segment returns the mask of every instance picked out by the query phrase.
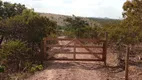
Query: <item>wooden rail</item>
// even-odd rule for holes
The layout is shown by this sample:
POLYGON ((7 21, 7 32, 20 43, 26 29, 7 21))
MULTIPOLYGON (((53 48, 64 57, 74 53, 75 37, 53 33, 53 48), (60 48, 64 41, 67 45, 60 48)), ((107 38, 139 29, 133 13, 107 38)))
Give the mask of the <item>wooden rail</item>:
MULTIPOLYGON (((85 39, 81 38, 83 39, 79 38, 76 38, 78 39, 76 40, 83 41, 96 42, 105 42, 107 40, 103 40, 93 39, 89 39, 83 38, 85 39)), ((49 37, 45 38, 45 40, 53 40, 55 41, 62 40, 60 41, 64 40, 62 41, 68 40, 66 41, 74 39, 72 38, 50 38, 52 37, 47 38, 49 37)))
MULTIPOLYGON (((47 47, 63 47, 65 45, 47 45, 47 47)), ((103 48, 103 46, 86 46, 88 48, 103 48)), ((76 48, 83 48, 84 46, 77 46, 76 44, 76 48)), ((74 45, 67 45, 69 46, 65 46, 68 47, 74 47, 74 45)))

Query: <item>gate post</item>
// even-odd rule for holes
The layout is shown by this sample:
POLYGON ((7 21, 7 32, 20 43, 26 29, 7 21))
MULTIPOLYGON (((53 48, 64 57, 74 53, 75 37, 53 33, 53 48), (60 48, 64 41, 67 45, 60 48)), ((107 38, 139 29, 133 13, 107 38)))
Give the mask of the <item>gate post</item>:
POLYGON ((129 69, 129 55, 130 49, 129 45, 127 46, 125 47, 127 47, 126 51, 125 64, 125 80, 128 80, 128 75, 129 71, 128 67, 129 69))
POLYGON ((106 47, 107 49, 106 45, 106 42, 104 42, 103 45, 103 55, 102 53, 103 57, 103 59, 105 66, 106 64, 106 56, 107 52, 106 47))
POLYGON ((74 61, 76 58, 76 38, 74 41, 74 56, 73 54, 74 57, 74 61))
POLYGON ((105 36, 106 40, 105 41, 103 44, 103 58, 105 66, 106 66, 106 62, 107 58, 106 59, 107 53, 107 43, 108 37, 108 33, 106 31, 105 36))

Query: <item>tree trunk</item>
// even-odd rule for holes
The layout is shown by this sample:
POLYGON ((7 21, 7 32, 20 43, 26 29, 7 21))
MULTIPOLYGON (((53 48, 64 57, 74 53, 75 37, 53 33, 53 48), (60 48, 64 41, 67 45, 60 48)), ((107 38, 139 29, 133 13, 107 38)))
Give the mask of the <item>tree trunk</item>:
POLYGON ((0 41, 0 49, 4 38, 4 36, 2 34, 0 41))

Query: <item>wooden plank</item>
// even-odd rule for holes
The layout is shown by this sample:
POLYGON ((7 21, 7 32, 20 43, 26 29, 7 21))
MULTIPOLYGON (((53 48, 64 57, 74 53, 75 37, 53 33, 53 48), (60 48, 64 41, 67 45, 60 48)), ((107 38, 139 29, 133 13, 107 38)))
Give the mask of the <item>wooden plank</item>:
POLYGON ((107 58, 106 60, 107 56, 106 58, 107 54, 107 43, 108 33, 106 31, 105 36, 106 40, 103 44, 103 54, 104 52, 103 57, 104 63, 106 66, 106 62, 107 58))
POLYGON ((103 46, 103 57, 102 57, 104 61, 105 66, 106 64, 106 55, 107 51, 106 48, 106 43, 104 43, 103 46))
MULTIPOLYGON (((52 59, 52 57, 56 54, 59 54, 57 53, 62 54, 73 54, 74 55, 73 59, 53 59, 54 60, 66 60, 73 61, 71 60, 82 61, 106 61, 107 45, 106 47, 107 43, 106 44, 107 40, 108 39, 104 40, 90 39, 79 39, 65 38, 45 38, 44 43, 50 40, 65 41, 69 41, 69 43, 65 45, 47 45, 45 46, 44 44, 44 48, 50 47, 53 48, 51 47, 55 48, 53 47, 59 47, 59 48, 56 52, 55 50, 53 51, 49 51, 47 52, 52 54, 48 56, 47 59, 52 59), (98 58, 99 59, 76 59, 76 54, 93 54, 94 56, 98 58), (95 43, 103 42, 103 46, 87 46, 89 45, 86 46, 82 43, 80 41, 85 42, 89 41, 87 42, 97 42, 95 43), (102 48, 103 50, 103 52, 97 53, 90 50, 89 48, 102 48), (63 51, 64 50, 62 49, 67 47, 72 47, 74 51, 75 52, 71 52, 63 51), (84 48, 89 52, 76 52, 76 48, 84 48), (75 44, 75 42, 79 43, 79 45, 73 44, 75 45, 68 45, 72 43, 72 42, 74 42, 75 44), (97 55, 102 55, 103 57, 104 58, 99 58, 101 57, 97 55)), ((46 54, 46 49, 44 49, 44 54, 46 54)))
POLYGON ((74 41, 74 56, 73 54, 74 57, 74 61, 76 58, 76 41, 74 41))
POLYGON ((105 40, 101 40, 93 39, 77 39, 80 41, 93 42, 98 42, 96 43, 101 42, 105 42, 105 40))
MULTIPOLYGON (((103 48, 103 46, 86 46, 84 45, 85 46, 78 46, 77 44, 76 47, 77 48, 84 48, 84 47, 91 48, 103 48)), ((47 45, 47 47, 63 47, 65 45, 47 45)), ((74 45, 69 45, 65 47, 72 47, 73 49, 74 45)))
POLYGON ((73 40, 73 38, 48 38, 48 40, 73 40))
MULTIPOLYGON (((74 52, 66 52, 64 51, 60 52, 56 52, 48 51, 48 53, 52 53, 59 54, 74 54, 74 52)), ((94 53, 86 52, 76 52, 76 54, 93 54, 102 55, 104 53, 100 52, 101 53, 97 52, 99 53, 93 52, 94 53)))
POLYGON ((129 66, 129 56, 130 48, 131 47, 127 46, 125 59, 125 80, 129 80, 128 78, 129 68, 128 70, 129 66))
MULTIPOLYGON (((83 39, 79 38, 78 39, 78 40, 83 41, 96 42, 105 42, 105 40, 92 39, 87 39, 83 38, 85 39, 81 38, 83 39)), ((68 40, 69 41, 73 39, 71 38, 47 38, 47 40, 57 40, 55 41, 62 40, 68 40)))
MULTIPOLYGON (((104 61, 101 59, 75 59, 75 61, 104 61)), ((69 59, 57 58, 52 58, 47 60, 52 60, 65 61, 74 61, 74 59, 69 59)))

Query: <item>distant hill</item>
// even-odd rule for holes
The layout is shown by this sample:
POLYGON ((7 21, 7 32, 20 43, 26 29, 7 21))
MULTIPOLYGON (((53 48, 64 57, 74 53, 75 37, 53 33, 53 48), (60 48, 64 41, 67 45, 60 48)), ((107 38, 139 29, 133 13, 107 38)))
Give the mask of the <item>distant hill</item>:
MULTIPOLYGON (((100 18, 86 17, 81 17, 82 19, 88 22, 90 26, 95 26, 93 25, 101 26, 102 24, 106 24, 112 22, 110 23, 114 22, 113 23, 116 22, 121 21, 117 19, 114 19, 104 18, 100 18)), ((73 16, 62 15, 58 14, 46 13, 38 13, 42 16, 46 16, 45 17, 49 18, 49 19, 57 22, 57 25, 61 26, 65 26, 65 23, 67 22, 64 21, 65 19, 70 17, 70 18, 73 16)))
POLYGON ((96 21, 101 24, 106 24, 113 23, 117 23, 121 21, 120 19, 116 19, 104 18, 99 18, 87 17, 91 20, 92 20, 96 21))

